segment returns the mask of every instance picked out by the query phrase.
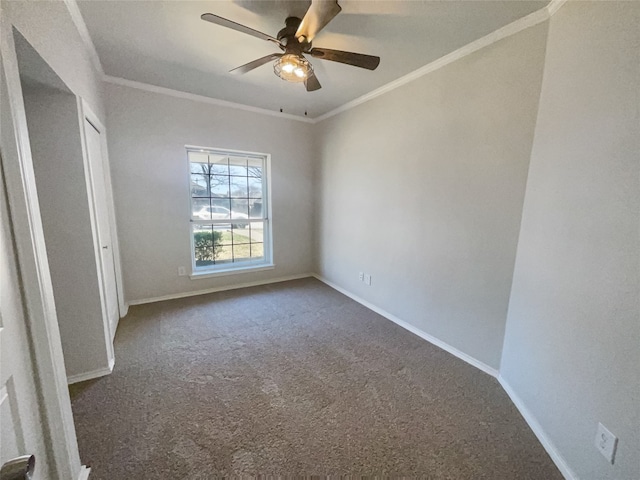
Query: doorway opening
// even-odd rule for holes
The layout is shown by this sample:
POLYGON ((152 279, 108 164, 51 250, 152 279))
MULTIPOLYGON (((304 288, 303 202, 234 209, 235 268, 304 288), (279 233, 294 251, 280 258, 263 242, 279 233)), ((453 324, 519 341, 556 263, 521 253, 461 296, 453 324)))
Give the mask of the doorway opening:
POLYGON ((68 382, 72 383, 109 374, 114 366, 113 338, 119 317, 117 288, 108 210, 100 136, 86 120, 82 100, 77 97, 19 32, 15 31, 14 36, 25 109, 38 198, 68 382))

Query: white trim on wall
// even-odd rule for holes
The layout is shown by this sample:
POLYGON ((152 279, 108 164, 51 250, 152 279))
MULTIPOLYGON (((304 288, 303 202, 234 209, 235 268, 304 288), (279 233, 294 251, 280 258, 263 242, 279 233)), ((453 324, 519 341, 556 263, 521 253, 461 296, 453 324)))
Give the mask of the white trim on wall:
POLYGON ((317 274, 313 274, 314 277, 334 289, 371 310, 402 327, 434 345, 442 349, 493 377, 497 378, 499 372, 495 369, 435 337, 423 331, 381 308, 367 301, 321 276, 317 274))
POLYGON ((522 400, 515 392, 504 378, 499 374, 497 378, 500 384, 536 436, 566 480, 579 480, 578 476, 574 472, 563 457, 530 410, 526 406, 522 400))
POLYGON ((547 5, 546 9, 547 9, 549 13, 549 17, 551 17, 569 0, 553 0, 547 5))
POLYGON ((88 479, 90 474, 91 468, 87 467, 88 466, 83 465, 79 473, 78 480, 86 480, 88 479))
MULTIPOLYGON (((99 71, 102 75, 105 82, 199 102, 293 120, 314 124, 341 113, 396 89, 494 43, 550 19, 568 0, 552 0, 548 5, 458 49, 410 73, 340 106, 320 116, 313 118, 278 112, 266 109, 195 94, 104 74, 101 65, 99 71)), ((89 36, 86 42, 90 51, 96 52, 89 36)), ((65 0, 65 2, 74 4, 76 9, 75 0, 65 0)), ((81 25, 77 28, 82 32, 81 25)), ((85 31, 86 25, 83 23, 85 31)))
POLYGON ((316 123, 313 119, 306 117, 274 111, 266 109, 209 97, 163 87, 153 85, 141 82, 129 80, 122 78, 105 75, 102 79, 108 83, 125 86, 145 91, 162 94, 178 98, 230 108, 247 111, 254 113, 271 116, 308 123, 316 123))
POLYGON ((115 364, 115 360, 113 357, 109 362, 109 367, 107 368, 96 369, 96 370, 75 375, 69 376, 67 379, 67 383, 70 385, 76 383, 93 379, 108 375, 112 373, 115 364))
POLYGON ((137 300, 129 301, 129 305, 137 305, 151 303, 200 295, 224 291, 231 290, 282 282, 315 276, 311 273, 300 274, 287 276, 270 279, 251 282, 247 282, 238 284, 211 288, 203 290, 179 293, 137 300))
MULTIPOLYGON (((460 359, 497 379, 500 384, 564 477, 568 480, 580 480, 570 467, 529 409, 497 370, 410 324, 317 274, 303 274, 277 278, 264 281, 249 282, 231 286, 219 287, 197 291, 133 301, 130 305, 136 305, 194 296, 222 291, 237 289, 311 277, 315 278, 371 310, 460 359)), ((73 383, 104 375, 110 372, 100 372, 96 371, 94 377, 86 373, 86 378, 79 376, 69 378, 69 383, 73 383)))
POLYGON ((571 468, 534 416, 504 378, 500 375, 499 371, 423 331, 363 299, 317 274, 312 274, 315 278, 359 303, 418 336, 497 379, 499 383, 551 458, 566 480, 579 480, 579 478, 571 468))
POLYGON ((413 81, 499 41, 545 21, 549 19, 567 0, 553 0, 547 6, 515 21, 448 54, 416 70, 385 85, 322 115, 314 118, 315 123, 320 122, 394 90, 413 81))

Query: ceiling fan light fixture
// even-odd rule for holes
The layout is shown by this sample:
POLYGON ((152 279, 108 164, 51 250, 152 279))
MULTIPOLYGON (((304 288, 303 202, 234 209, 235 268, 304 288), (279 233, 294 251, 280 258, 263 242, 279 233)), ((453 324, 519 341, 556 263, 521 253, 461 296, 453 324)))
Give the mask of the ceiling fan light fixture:
POLYGON ((302 82, 313 73, 313 68, 310 62, 300 55, 292 54, 286 54, 274 61, 274 71, 277 76, 286 81, 295 83, 302 82))

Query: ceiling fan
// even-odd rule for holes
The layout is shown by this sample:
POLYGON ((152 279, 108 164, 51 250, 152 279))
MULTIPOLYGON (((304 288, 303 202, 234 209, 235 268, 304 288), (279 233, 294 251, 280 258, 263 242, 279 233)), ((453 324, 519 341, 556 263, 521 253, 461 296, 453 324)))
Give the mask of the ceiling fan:
POLYGON ((304 82, 307 91, 314 91, 320 89, 321 85, 314 73, 312 64, 307 60, 303 54, 307 54, 315 58, 338 62, 374 71, 379 66, 380 57, 357 53, 328 49, 312 47, 312 39, 342 10, 336 0, 312 0, 311 5, 302 20, 296 17, 288 17, 285 21, 285 27, 279 31, 276 38, 235 22, 210 13, 204 13, 200 19, 222 26, 268 41, 277 45, 284 53, 273 53, 236 68, 229 72, 236 74, 244 74, 275 59, 274 70, 275 74, 284 80, 291 82, 304 82))

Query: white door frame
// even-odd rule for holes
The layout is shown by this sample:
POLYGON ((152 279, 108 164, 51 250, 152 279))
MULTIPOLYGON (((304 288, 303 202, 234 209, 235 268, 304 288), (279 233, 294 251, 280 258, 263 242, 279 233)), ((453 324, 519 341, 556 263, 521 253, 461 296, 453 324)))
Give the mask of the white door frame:
POLYGON ((0 3, 0 53, 6 76, 9 103, 1 108, 10 108, 17 149, 17 158, 5 154, 2 159, 7 182, 7 192, 16 245, 17 259, 23 284, 23 298, 34 355, 34 363, 38 373, 35 380, 39 387, 39 393, 45 421, 42 431, 53 458, 53 463, 50 467, 56 478, 63 480, 73 480, 87 477, 88 469, 81 468, 74 422, 72 414, 63 354, 39 206, 19 70, 13 35, 13 27, 4 14, 0 3))
MULTIPOLYGON (((110 236, 115 273, 116 290, 118 299, 119 317, 124 317, 129 309, 125 301, 124 296, 118 239, 116 225, 116 221, 107 145, 106 129, 84 99, 78 98, 78 108, 82 147, 87 190, 89 196, 91 225, 94 241, 94 249, 96 257, 96 264, 100 269, 98 277, 101 292, 105 291, 103 283, 103 270, 100 240, 99 238, 96 217, 97 213, 95 204, 92 179, 97 181, 101 179, 94 179, 93 171, 90 164, 86 137, 86 121, 92 124, 100 134, 101 148, 106 196, 110 236)), ((117 320, 115 325, 109 325, 110 333, 105 336, 112 342, 115 335, 117 320)), ((104 319, 108 319, 106 302, 102 294, 102 310, 104 319)), ((109 357, 113 357, 112 344, 109 348, 111 352, 109 357)))

